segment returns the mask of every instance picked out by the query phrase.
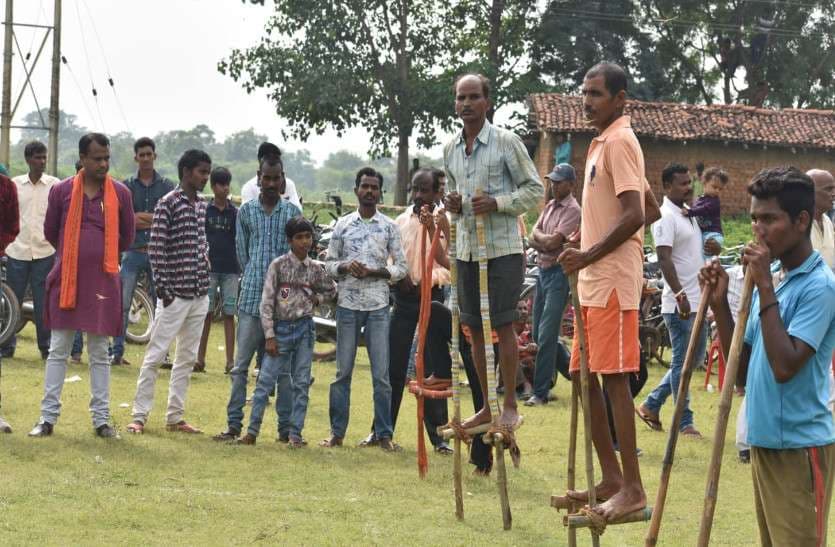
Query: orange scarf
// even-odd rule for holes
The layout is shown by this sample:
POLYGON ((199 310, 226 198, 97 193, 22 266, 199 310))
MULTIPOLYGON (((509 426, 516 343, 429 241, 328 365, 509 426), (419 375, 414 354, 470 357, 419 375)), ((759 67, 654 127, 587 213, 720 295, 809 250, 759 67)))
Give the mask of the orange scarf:
MULTIPOLYGON (((77 296, 78 261, 84 196, 83 185, 84 169, 73 178, 71 200, 64 231, 61 281, 59 307, 63 310, 72 310, 76 308, 77 296)), ((104 242, 105 246, 103 264, 104 273, 117 274, 119 267, 118 247, 119 239, 119 203, 112 177, 107 175, 103 187, 104 242)))

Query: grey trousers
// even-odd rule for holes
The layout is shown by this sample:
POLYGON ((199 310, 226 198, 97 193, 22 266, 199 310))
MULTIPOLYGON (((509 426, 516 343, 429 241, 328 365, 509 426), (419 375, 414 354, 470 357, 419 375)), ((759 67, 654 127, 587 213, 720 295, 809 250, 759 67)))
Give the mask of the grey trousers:
MULTIPOLYGON (((44 395, 41 405, 41 420, 54 425, 60 415, 61 403, 60 399, 67 370, 67 363, 71 350, 75 334, 75 330, 52 330, 49 354, 46 362, 44 395)), ((88 333, 88 343, 87 348, 89 360, 91 393, 90 408, 94 428, 109 422, 110 366, 107 353, 108 347, 108 337, 88 333)))

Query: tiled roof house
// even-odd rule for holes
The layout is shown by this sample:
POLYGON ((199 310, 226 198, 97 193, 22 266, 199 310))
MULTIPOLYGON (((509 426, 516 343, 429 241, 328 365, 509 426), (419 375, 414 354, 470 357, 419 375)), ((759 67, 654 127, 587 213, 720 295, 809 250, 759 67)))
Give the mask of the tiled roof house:
MULTIPOLYGON (((723 198, 723 211, 728 214, 745 213, 750 202, 745 188, 749 179, 762 168, 787 164, 806 170, 815 167, 835 171, 835 111, 785 109, 776 110, 737 105, 698 105, 629 101, 626 105, 626 114, 631 115, 633 128, 642 145, 646 162, 647 177, 657 195, 661 195, 660 172, 668 162, 674 161, 688 165, 694 170, 696 163, 703 162, 707 168, 716 164, 729 172, 732 181, 723 198)), ((547 173, 554 164, 554 152, 561 134, 572 144, 572 164, 582 172, 588 144, 596 131, 584 121, 581 97, 544 93, 529 95, 528 129, 537 137, 536 163, 541 175, 547 173)))

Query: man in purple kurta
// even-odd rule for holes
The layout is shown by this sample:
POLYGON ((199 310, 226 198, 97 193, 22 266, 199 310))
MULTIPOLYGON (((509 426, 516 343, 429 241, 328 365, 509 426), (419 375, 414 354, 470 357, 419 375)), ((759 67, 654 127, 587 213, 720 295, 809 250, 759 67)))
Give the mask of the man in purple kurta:
POLYGON ((67 266, 66 236, 75 180, 71 177, 54 186, 50 192, 44 226, 44 236, 57 250, 55 263, 46 280, 45 324, 52 330, 49 354, 46 364, 45 389, 39 422, 29 434, 38 437, 50 435, 60 413, 60 397, 66 372, 67 363, 76 329, 88 333, 88 351, 90 367, 91 396, 90 409, 96 434, 108 438, 119 437, 109 422, 110 367, 107 352, 108 338, 121 334, 122 318, 121 286, 118 273, 105 272, 105 186, 111 183, 118 205, 118 253, 128 249, 134 237, 134 217, 131 194, 121 182, 111 181, 108 175, 110 154, 109 140, 102 134, 92 133, 82 137, 79 143, 80 158, 84 168, 80 179, 83 191, 75 284, 75 304, 70 308, 62 303, 63 271, 67 266))

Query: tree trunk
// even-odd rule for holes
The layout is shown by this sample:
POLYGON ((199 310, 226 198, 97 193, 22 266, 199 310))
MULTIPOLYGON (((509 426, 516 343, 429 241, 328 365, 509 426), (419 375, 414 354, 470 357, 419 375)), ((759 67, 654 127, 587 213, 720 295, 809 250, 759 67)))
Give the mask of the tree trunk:
POLYGON ((401 128, 399 138, 397 164, 397 180, 395 184, 395 188, 394 201, 395 205, 406 205, 408 195, 409 175, 409 136, 405 130, 401 128))
POLYGON ((407 191, 409 183, 409 138, 411 134, 411 120, 407 119, 411 116, 412 107, 410 97, 411 89, 409 83, 409 60, 407 44, 408 36, 408 20, 410 0, 403 0, 400 5, 399 22, 400 29, 397 57, 397 63, 399 84, 398 135, 399 141, 398 146, 397 179, 395 185, 394 204, 399 205, 406 205, 407 191))
MULTIPOLYGON (((502 22, 502 16, 505 5, 505 0, 493 0, 491 6, 489 17, 490 31, 488 45, 488 76, 491 80, 494 96, 490 98, 495 101, 495 95, 501 85, 500 78, 501 60, 499 51, 499 47, 501 42, 502 22)), ((492 104, 487 113, 488 120, 492 123, 496 107, 492 104)))

